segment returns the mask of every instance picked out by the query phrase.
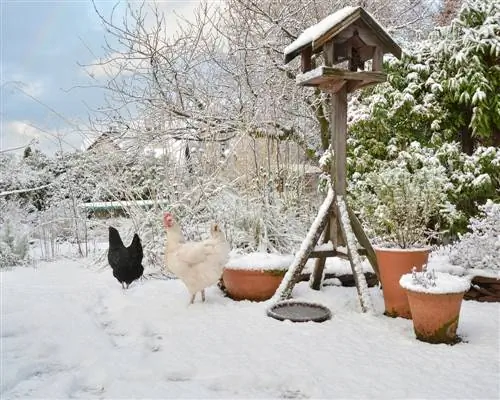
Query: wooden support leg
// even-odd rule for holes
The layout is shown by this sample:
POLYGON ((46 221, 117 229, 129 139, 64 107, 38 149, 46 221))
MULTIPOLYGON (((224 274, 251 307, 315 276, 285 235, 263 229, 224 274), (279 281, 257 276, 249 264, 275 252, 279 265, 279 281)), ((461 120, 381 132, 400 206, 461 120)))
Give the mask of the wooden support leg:
POLYGON ((287 299, 290 297, 294 286, 297 281, 299 281, 300 275, 310 255, 327 223, 328 219, 335 195, 332 187, 330 187, 327 195, 308 233, 294 259, 272 299, 274 302, 287 299))
MULTIPOLYGON (((316 290, 320 290, 323 283, 326 258, 320 256, 315 262, 315 266, 312 274, 311 275, 309 284, 312 289, 316 290)), ((328 243, 330 240, 330 236, 331 218, 330 218, 324 231, 322 243, 328 243)))
POLYGON ((378 278, 379 282, 381 282, 379 273, 378 269, 378 265, 375 252, 365 232, 364 231, 360 222, 350 207, 346 204, 350 222, 355 236, 360 245, 366 250, 366 256, 378 278))
POLYGON ((374 310, 368 288, 367 282, 362 270, 361 264, 362 260, 357 252, 356 240, 350 224, 346 204, 342 196, 337 196, 338 215, 340 216, 340 225, 345 238, 348 255, 357 289, 362 312, 374 312, 374 310))

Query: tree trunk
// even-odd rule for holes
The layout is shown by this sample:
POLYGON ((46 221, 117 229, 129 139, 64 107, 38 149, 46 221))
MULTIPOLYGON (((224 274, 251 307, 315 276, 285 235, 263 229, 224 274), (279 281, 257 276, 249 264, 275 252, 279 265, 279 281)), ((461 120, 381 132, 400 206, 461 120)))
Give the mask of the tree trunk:
POLYGON ((474 140, 472 136, 472 132, 470 128, 466 126, 464 126, 460 131, 460 140, 462 151, 468 155, 472 155, 472 154, 474 150, 474 140))

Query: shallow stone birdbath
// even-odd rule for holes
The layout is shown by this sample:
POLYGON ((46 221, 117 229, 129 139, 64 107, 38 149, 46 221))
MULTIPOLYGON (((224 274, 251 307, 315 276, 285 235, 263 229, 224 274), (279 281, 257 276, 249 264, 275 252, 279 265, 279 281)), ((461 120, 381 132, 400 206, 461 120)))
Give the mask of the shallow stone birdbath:
POLYGON ((331 319, 332 315, 331 311, 326 307, 321 304, 296 300, 283 300, 285 301, 280 301, 271 306, 267 311, 267 315, 278 320, 283 321, 288 320, 294 322, 323 322, 331 319))

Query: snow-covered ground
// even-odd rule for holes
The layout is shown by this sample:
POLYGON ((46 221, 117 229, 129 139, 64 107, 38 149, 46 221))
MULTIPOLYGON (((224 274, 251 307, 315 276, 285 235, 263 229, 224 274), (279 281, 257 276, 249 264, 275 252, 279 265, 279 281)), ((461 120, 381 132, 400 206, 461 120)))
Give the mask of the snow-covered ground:
POLYGON ((111 270, 91 267, 83 261, 60 260, 52 263, 40 263, 37 268, 19 268, 1 271, 1 399, 48 398, 52 399, 79 398, 352 398, 498 399, 500 395, 500 343, 499 334, 500 304, 464 302, 458 332, 465 342, 452 346, 426 344, 415 340, 411 321, 382 316, 383 300, 378 288, 369 289, 378 315, 360 314, 355 288, 327 287, 320 292, 311 291, 306 283, 298 284, 293 296, 320 302, 331 308, 334 318, 324 323, 297 324, 275 321, 264 314, 269 303, 234 302, 223 296, 216 286, 207 291, 207 302, 188 306, 189 294, 178 280, 142 279, 125 292, 112 276, 111 270))

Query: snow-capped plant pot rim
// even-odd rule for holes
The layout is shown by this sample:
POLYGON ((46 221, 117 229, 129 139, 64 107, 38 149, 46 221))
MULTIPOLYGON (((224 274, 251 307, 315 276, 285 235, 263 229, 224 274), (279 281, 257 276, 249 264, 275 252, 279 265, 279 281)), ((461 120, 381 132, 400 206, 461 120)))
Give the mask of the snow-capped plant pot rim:
POLYGON ((420 246, 422 247, 414 246, 406 248, 385 246, 381 245, 376 245, 372 248, 376 251, 397 252, 419 252, 426 251, 430 253, 432 251, 432 247, 430 246, 420 246))
POLYGON ((223 271, 222 278, 228 296, 234 300, 240 300, 263 301, 270 299, 275 293, 284 278, 286 271, 278 269, 246 269, 240 268, 234 269, 226 266, 223 271))
POLYGON ((274 271, 279 270, 286 271, 293 261, 294 257, 293 255, 273 253, 253 252, 255 253, 251 253, 231 256, 225 267, 227 269, 235 269, 265 271, 271 270, 274 271))
POLYGON ((283 300, 273 304, 267 310, 267 315, 280 321, 288 320, 294 322, 324 322, 332 318, 331 310, 327 307, 319 303, 294 299, 290 299, 288 300, 283 300))
POLYGON ((411 273, 405 274, 401 277, 399 282, 402 288, 414 292, 432 294, 454 294, 463 293, 469 290, 471 285, 471 280, 467 277, 462 277, 443 272, 435 272, 436 280, 436 286, 431 286, 425 287, 421 284, 415 283, 411 273))

